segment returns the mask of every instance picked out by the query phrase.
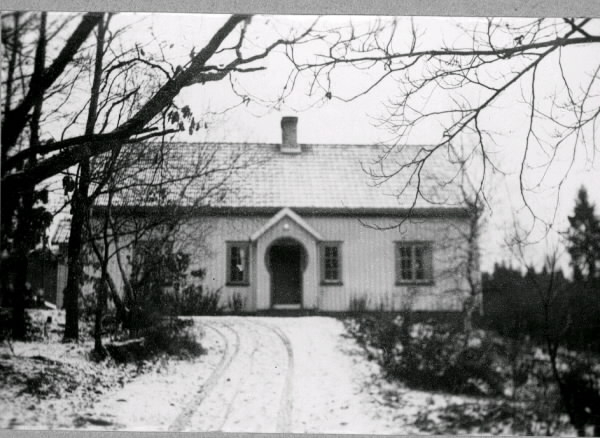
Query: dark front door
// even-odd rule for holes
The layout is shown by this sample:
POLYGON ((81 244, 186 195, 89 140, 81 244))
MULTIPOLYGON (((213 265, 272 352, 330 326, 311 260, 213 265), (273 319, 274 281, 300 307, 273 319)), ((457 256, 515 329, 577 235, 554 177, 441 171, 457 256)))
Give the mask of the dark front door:
POLYGON ((270 261, 272 302, 274 306, 279 305, 301 305, 301 286, 302 282, 301 267, 301 247, 297 245, 276 245, 270 248, 270 261))

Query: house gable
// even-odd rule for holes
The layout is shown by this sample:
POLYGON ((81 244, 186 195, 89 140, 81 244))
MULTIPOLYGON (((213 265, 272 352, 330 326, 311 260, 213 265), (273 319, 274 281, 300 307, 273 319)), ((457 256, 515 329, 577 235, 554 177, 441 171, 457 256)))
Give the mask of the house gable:
POLYGON ((250 239, 251 241, 255 242, 270 229, 276 225, 286 217, 293 221, 295 223, 318 241, 324 240, 323 239, 320 234, 303 219, 292 210, 287 207, 281 210, 275 215, 264 225, 253 234, 250 239))

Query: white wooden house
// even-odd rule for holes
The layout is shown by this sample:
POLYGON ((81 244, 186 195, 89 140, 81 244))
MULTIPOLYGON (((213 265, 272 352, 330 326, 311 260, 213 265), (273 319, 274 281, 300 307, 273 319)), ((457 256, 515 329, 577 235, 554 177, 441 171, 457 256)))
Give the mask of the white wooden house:
MULTIPOLYGON (((420 190, 423 196, 415 197, 416 180, 407 172, 391 175, 391 170, 423 153, 423 147, 389 148, 379 145, 301 144, 297 143, 298 118, 285 116, 282 120, 282 140, 281 144, 223 143, 211 145, 212 163, 231 162, 233 155, 249 157, 254 163, 239 167, 216 185, 219 189, 205 198, 185 224, 187 231, 203 228, 202 255, 192 260, 193 267, 206 269, 204 284, 206 288, 221 289, 224 302, 235 293, 242 298, 247 312, 273 309, 307 309, 323 311, 346 311, 362 302, 370 308, 398 309, 408 305, 417 311, 460 311, 467 288, 465 275, 460 262, 467 250, 466 241, 461 238, 468 228, 467 211, 461 204, 456 187, 448 183, 455 171, 450 161, 433 155, 423 170, 420 190)), ((150 198, 130 193, 113 198, 113 214, 151 215, 156 206, 150 198)), ((194 161, 190 157, 199 150, 208 151, 201 145, 188 143, 173 145, 178 154, 170 160, 194 161)), ((203 187, 187 188, 186 195, 166 204, 182 208, 194 202, 194 194, 206 188, 206 180, 203 187)), ((174 183, 169 186, 170 193, 182 193, 181 186, 174 183)), ((117 266, 113 260, 110 266, 118 280, 117 266)), ((181 239, 189 239, 190 233, 183 233, 181 239)))

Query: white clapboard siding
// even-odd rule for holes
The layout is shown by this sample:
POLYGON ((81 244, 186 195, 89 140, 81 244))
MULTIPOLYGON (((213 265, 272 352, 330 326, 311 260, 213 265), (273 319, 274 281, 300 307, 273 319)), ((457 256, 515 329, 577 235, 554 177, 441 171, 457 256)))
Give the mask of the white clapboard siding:
MULTIPOLYGON (((433 241, 433 265, 434 275, 450 270, 456 258, 452 246, 438 243, 451 241, 457 245, 457 227, 464 226, 460 219, 438 218, 416 220, 412 222, 406 222, 400 227, 387 230, 374 229, 375 225, 382 227, 397 224, 399 220, 394 220, 369 217, 306 217, 307 222, 317 230, 325 239, 342 241, 342 268, 343 286, 320 286, 320 309, 333 311, 346 310, 352 297, 367 297, 367 303, 370 308, 376 308, 382 303, 386 309, 400 309, 408 299, 409 293, 408 286, 395 286, 395 266, 394 253, 396 241, 433 241)), ((433 286, 421 286, 412 300, 412 307, 417 310, 461 310, 461 299, 447 290, 457 288, 448 279, 436 278, 433 286)), ((461 286, 465 287, 463 278, 461 286)))
MULTIPOLYGON (((308 260, 308 265, 312 271, 303 274, 310 276, 310 281, 305 281, 304 294, 310 294, 303 301, 308 308, 317 308, 324 311, 348 311, 351 300, 365 298, 370 309, 382 307, 388 310, 399 310, 409 304, 414 310, 435 311, 459 311, 462 307, 462 295, 455 292, 466 289, 466 282, 455 267, 456 261, 465 249, 465 243, 459 244, 457 228, 466 226, 466 220, 455 218, 430 218, 404 223, 401 227, 382 231, 368 225, 390 226, 400 221, 388 218, 339 216, 310 216, 305 214, 301 217, 326 240, 342 242, 342 285, 320 285, 319 260, 308 260), (434 284, 420 287, 400 286, 395 285, 395 242, 402 241, 429 241, 433 243, 433 260, 434 284)), ((258 271, 264 276, 264 251, 257 257, 257 245, 251 245, 250 258, 250 286, 226 286, 226 241, 246 241, 269 220, 272 216, 214 216, 200 217, 185 226, 181 239, 198 248, 192 257, 192 269, 204 268, 207 272, 202 284, 206 289, 215 290, 220 289, 222 294, 222 304, 226 304, 233 294, 240 294, 245 303, 245 309, 251 311, 270 308, 270 290, 256 290, 258 271), (202 229, 195 242, 194 231, 202 229)), ((312 249, 309 256, 313 259, 319 257, 312 249)), ((116 272, 116 263, 111 263, 111 271, 116 272)))
POLYGON ((244 301, 246 310, 252 311, 257 309, 256 296, 254 289, 256 282, 255 248, 250 248, 250 282, 249 286, 238 286, 232 287, 226 285, 227 260, 226 241, 249 241, 250 236, 268 220, 268 216, 261 217, 253 216, 206 216, 189 225, 195 227, 201 226, 207 228, 204 239, 206 248, 192 263, 191 269, 201 268, 206 270, 206 276, 203 282, 205 288, 212 290, 221 289, 221 304, 226 306, 231 296, 238 293, 244 301))

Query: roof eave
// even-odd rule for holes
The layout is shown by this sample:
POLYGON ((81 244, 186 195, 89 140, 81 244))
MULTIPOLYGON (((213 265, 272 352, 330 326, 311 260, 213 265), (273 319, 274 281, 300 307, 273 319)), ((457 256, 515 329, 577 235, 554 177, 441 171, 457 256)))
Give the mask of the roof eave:
MULTIPOLYGON (((363 207, 351 208, 345 207, 341 208, 331 207, 292 207, 295 212, 303 216, 309 215, 314 216, 383 216, 387 217, 436 218, 468 217, 470 211, 465 207, 451 207, 435 206, 433 207, 398 208, 363 207)), ((115 213, 136 214, 146 214, 157 211, 162 211, 175 209, 188 214, 215 216, 239 215, 250 216, 272 216, 285 207, 269 206, 224 206, 220 207, 202 206, 181 206, 177 207, 169 206, 128 206, 111 206, 111 210, 115 213)), ((96 204, 92 209, 98 212, 105 210, 106 206, 96 204)))

